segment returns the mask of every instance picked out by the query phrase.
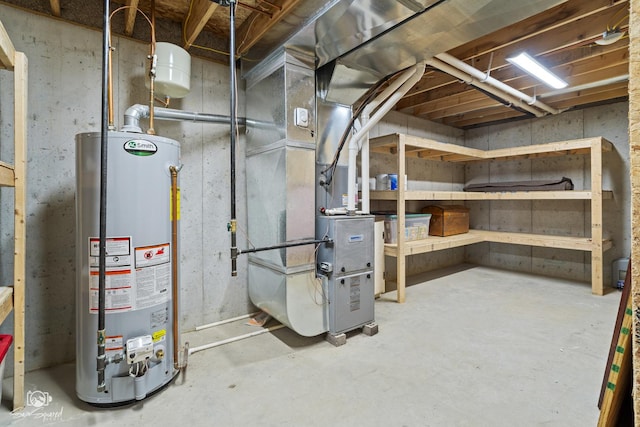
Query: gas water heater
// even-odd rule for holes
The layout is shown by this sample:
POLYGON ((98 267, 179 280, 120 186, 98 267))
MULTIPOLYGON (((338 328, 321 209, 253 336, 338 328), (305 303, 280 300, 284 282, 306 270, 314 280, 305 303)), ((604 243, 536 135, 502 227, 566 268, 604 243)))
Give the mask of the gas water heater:
POLYGON ((76 393, 81 400, 98 405, 118 404, 141 399, 169 382, 177 372, 174 368, 173 335, 172 287, 171 166, 179 167, 180 147, 178 142, 160 136, 120 132, 108 132, 108 141, 105 306, 106 354, 105 391, 98 391, 96 370, 98 315, 100 163, 101 133, 76 134, 76 211, 77 215, 76 234, 77 283, 76 296, 76 393))

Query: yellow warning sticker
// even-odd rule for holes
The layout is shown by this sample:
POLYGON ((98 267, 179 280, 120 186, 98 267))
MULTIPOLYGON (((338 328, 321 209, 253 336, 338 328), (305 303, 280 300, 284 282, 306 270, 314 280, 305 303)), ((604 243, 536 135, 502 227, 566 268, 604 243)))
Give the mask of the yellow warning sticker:
MULTIPOLYGON (((180 188, 178 188, 177 191, 177 220, 180 220, 180 200, 181 196, 180 195, 180 188)), ((173 200, 172 193, 170 190, 170 221, 173 220, 173 200)))
POLYGON ((166 329, 162 329, 162 330, 157 331, 152 334, 152 338, 154 343, 156 343, 164 340, 164 339, 166 335, 166 329))

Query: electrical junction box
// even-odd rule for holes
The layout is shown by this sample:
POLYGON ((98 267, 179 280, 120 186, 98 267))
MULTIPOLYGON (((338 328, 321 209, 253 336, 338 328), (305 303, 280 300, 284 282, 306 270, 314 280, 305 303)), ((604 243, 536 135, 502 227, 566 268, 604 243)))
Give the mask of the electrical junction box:
POLYGON ((295 126, 306 128, 309 126, 309 111, 305 108, 301 108, 299 107, 294 109, 294 120, 295 126))
POLYGON ((126 340, 126 359, 128 364, 134 364, 139 362, 143 362, 152 357, 153 357, 154 347, 153 340, 150 334, 126 340))

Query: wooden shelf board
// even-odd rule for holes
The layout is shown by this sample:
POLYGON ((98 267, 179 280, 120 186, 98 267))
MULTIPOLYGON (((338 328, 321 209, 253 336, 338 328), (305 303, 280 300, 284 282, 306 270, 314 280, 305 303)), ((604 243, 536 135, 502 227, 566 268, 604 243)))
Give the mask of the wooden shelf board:
MULTIPOLYGON (((589 200, 593 197, 591 191, 563 191, 497 192, 493 193, 481 192, 447 191, 405 191, 404 196, 405 200, 432 200, 436 201, 441 200, 589 200)), ((398 195, 398 191, 393 190, 377 191, 372 190, 370 193, 371 200, 397 200, 398 195)), ((612 199, 614 194, 610 191, 602 191, 603 199, 612 199)))
POLYGON ((8 286, 0 287, 0 324, 4 321, 13 308, 13 288, 8 286))
MULTIPOLYGON (((404 254, 406 256, 448 249, 483 242, 490 242, 544 247, 585 251, 589 252, 593 250, 593 244, 591 238, 563 236, 553 236, 525 233, 504 232, 483 230, 471 230, 467 233, 445 237, 430 236, 426 239, 406 242, 404 254)), ((385 255, 394 257, 398 256, 397 244, 385 244, 385 255)), ((604 252, 612 247, 612 241, 606 238, 602 243, 604 252)))
POLYGON ((13 166, 3 162, 0 162, 0 186, 9 187, 13 187, 15 184, 15 179, 14 170, 13 166))
POLYGON ((593 147, 600 146, 602 151, 612 151, 612 143, 601 137, 586 138, 566 141, 490 150, 481 150, 454 144, 445 143, 413 136, 400 134, 392 134, 370 139, 370 151, 389 154, 396 154, 398 145, 401 141, 405 146, 406 157, 416 157, 435 160, 454 162, 462 162, 486 160, 508 160, 560 156, 574 154, 588 154, 593 147))

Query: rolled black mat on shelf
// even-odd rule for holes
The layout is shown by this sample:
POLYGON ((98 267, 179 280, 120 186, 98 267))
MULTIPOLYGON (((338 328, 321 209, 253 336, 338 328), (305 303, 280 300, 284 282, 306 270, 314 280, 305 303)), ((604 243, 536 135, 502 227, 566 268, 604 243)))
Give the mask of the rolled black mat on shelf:
POLYGON ((574 188, 572 181, 566 177, 562 177, 561 179, 549 180, 523 181, 502 182, 490 183, 485 183, 471 184, 464 187, 464 191, 473 192, 504 192, 527 191, 560 191, 573 190, 574 188))

